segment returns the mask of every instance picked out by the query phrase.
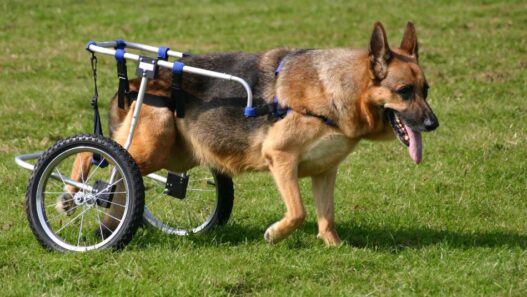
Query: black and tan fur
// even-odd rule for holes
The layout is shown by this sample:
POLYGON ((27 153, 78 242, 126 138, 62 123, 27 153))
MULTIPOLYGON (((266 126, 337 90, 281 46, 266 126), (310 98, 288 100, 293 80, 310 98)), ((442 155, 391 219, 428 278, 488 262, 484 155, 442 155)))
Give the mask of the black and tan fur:
MULTIPOLYGON (((198 165, 210 166, 231 176, 248 171, 270 171, 287 209, 284 217, 268 228, 264 235, 267 241, 273 243, 285 238, 303 223, 306 215, 300 194, 298 178, 311 176, 319 228, 318 237, 330 246, 341 243, 335 227, 333 203, 333 193, 338 165, 353 149, 361 139, 391 139, 395 136, 384 114, 387 108, 394 110, 416 131, 433 130, 437 125, 437 121, 426 101, 426 79, 418 63, 417 41, 413 24, 408 24, 400 48, 389 49, 383 25, 376 22, 368 49, 352 49, 348 48, 301 50, 275 49, 259 54, 232 53, 185 57, 182 61, 187 65, 223 72, 244 78, 251 86, 256 99, 256 105, 271 101, 276 95, 282 105, 290 107, 293 111, 279 121, 272 117, 244 118, 245 91, 235 83, 188 74, 183 75, 182 87, 186 93, 184 98, 186 111, 184 118, 178 118, 167 108, 143 105, 140 120, 129 151, 144 175, 165 168, 179 173, 198 165), (403 85, 415 85, 413 100, 403 100, 397 90, 403 85), (326 124, 317 117, 306 115, 308 112, 329 118, 336 123, 336 128, 326 124), (275 76, 275 69, 283 59, 284 65, 279 75, 275 76)), ((110 125, 112 138, 122 145, 126 141, 135 102, 124 109, 118 108, 115 97, 111 104, 110 125)), ((149 82, 147 93, 170 97, 171 73, 161 70, 160 78, 149 82)), ((136 79, 130 82, 130 90, 137 90, 140 82, 136 79)), ((79 168, 73 168, 72 178, 78 178, 79 168)))

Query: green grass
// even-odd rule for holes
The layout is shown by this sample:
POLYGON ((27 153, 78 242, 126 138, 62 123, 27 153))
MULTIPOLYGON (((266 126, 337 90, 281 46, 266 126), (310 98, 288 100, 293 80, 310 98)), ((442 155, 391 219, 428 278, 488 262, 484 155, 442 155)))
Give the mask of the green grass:
MULTIPOLYGON (((525 103, 527 91, 527 6, 524 1, 316 1, 180 1, 170 6, 167 1, 92 1, 91 5, 77 1, 7 1, 1 1, 0 36, 0 225, 0 296, 142 295, 205 296, 263 295, 268 296, 527 296, 527 108, 525 103), (140 230, 130 245, 120 252, 105 251, 80 254, 60 254, 43 251, 30 232, 23 208, 28 173, 14 165, 14 155, 46 149, 60 137, 91 131, 91 89, 89 57, 83 48, 88 40, 112 40, 117 38, 200 53, 238 50, 256 52, 275 47, 366 47, 374 21, 383 21, 391 45, 398 45, 407 19, 415 21, 420 43, 421 61, 431 85, 430 102, 442 124, 436 132, 424 135, 424 164, 415 167, 402 146, 395 142, 363 142, 340 167, 336 192, 337 219, 340 235, 348 243, 338 248, 327 248, 315 238, 316 226, 309 179, 301 182, 309 218, 303 228, 281 243, 270 247, 263 239, 264 228, 282 216, 284 208, 268 174, 251 174, 235 177, 235 207, 228 225, 205 235, 186 238, 171 237, 152 230, 140 230)), ((101 104, 104 111, 116 87, 114 58, 101 56, 99 62, 101 104)))

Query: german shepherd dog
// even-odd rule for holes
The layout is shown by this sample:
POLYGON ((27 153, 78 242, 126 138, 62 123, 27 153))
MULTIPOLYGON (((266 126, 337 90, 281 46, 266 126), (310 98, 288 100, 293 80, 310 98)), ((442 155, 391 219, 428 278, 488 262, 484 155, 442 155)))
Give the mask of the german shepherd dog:
MULTIPOLYGON (((279 106, 288 108, 289 112, 282 117, 266 116, 251 118, 244 117, 245 91, 237 84, 185 73, 182 77, 183 97, 175 99, 184 101, 185 117, 180 117, 168 108, 144 104, 129 152, 144 175, 164 168, 176 172, 183 172, 197 165, 207 166, 231 176, 248 171, 270 170, 287 210, 283 218, 267 228, 264 237, 267 242, 275 243, 285 238, 303 224, 306 214, 301 198, 298 180, 302 177, 311 177, 318 224, 318 237, 328 245, 339 245, 341 241, 336 231, 333 195, 338 165, 353 149, 361 139, 379 140, 397 137, 406 146, 413 161, 420 163, 422 159, 421 131, 432 131, 438 127, 438 121, 426 100, 429 86, 419 63, 418 46, 414 24, 408 23, 399 48, 390 48, 383 25, 377 21, 374 26, 368 49, 337 48, 333 49, 274 49, 260 54, 226 53, 185 57, 180 60, 187 65, 231 74, 246 79, 253 91, 256 105, 270 103, 277 97, 279 106), (275 72, 280 64, 280 73, 275 72)), ((129 132, 135 101, 120 109, 114 96, 110 109, 110 130, 112 138, 120 144, 124 144, 129 132)), ((149 81, 146 93, 170 98, 171 76, 169 71, 160 71, 159 78, 149 81)), ((73 166, 72 179, 79 179, 81 171, 88 172, 90 162, 75 162, 84 166, 73 166)), ((130 80, 130 91, 138 91, 140 80, 130 80)), ((59 201, 57 207, 67 211, 68 205, 59 201)))

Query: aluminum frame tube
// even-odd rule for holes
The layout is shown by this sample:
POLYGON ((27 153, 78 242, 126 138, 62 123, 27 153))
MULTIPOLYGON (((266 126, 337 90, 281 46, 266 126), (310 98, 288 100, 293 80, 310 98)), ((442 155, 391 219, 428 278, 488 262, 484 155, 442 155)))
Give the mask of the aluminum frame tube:
POLYGON ((143 101, 146 90, 148 79, 144 73, 143 76, 141 80, 140 86, 137 97, 132 119, 131 121, 130 130, 126 141, 123 147, 127 150, 128 150, 131 144, 136 127, 138 122, 139 116, 143 101))
MULTIPOLYGON (((15 157, 16 164, 23 168, 28 170, 33 171, 36 166, 26 161, 28 160, 37 159, 41 157, 44 152, 42 151, 40 152, 20 155, 15 157)), ((92 187, 71 179, 64 176, 60 176, 56 173, 51 173, 51 177, 57 180, 62 181, 67 184, 90 192, 92 191, 92 187)))
MULTIPOLYGON (((253 107, 253 96, 252 91, 248 83, 242 78, 224 73, 209 70, 185 65, 182 70, 185 72, 209 77, 222 79, 236 82, 242 85, 247 94, 247 107, 253 107)), ((109 47, 115 46, 117 42, 100 42, 102 43, 91 44, 88 46, 88 50, 98 53, 114 56, 116 50, 103 47, 102 45, 109 47)), ((140 49, 157 53, 157 48, 141 44, 133 43, 127 43, 128 46, 136 49, 140 49)), ((172 69, 174 63, 162 60, 158 60, 157 65, 164 68, 172 69)), ((124 59, 139 61, 139 55, 124 52, 124 59)))

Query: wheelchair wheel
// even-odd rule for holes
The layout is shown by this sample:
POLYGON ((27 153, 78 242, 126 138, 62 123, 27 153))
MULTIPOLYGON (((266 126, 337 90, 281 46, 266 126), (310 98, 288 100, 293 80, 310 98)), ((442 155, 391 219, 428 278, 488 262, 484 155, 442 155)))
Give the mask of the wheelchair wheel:
POLYGON ((36 165, 30 180, 26 196, 26 212, 32 231, 42 246, 48 249, 64 252, 69 251, 77 252, 109 248, 121 248, 129 242, 140 224, 144 206, 144 188, 141 175, 135 163, 126 150, 110 139, 95 135, 78 135, 59 141, 42 155, 36 165), (79 177, 73 179, 75 171, 79 177))
MULTIPOLYGON (((143 217, 147 224, 156 228, 167 234, 173 234, 182 236, 192 234, 204 232, 216 226, 225 224, 229 220, 233 205, 233 186, 232 179, 229 177, 203 167, 195 167, 184 175, 179 174, 179 176, 188 177, 188 187, 186 187, 186 195, 176 197, 165 194, 165 181, 148 178, 144 178, 145 186, 146 204, 143 217)), ((167 171, 161 171, 156 174, 166 176, 167 171)))

